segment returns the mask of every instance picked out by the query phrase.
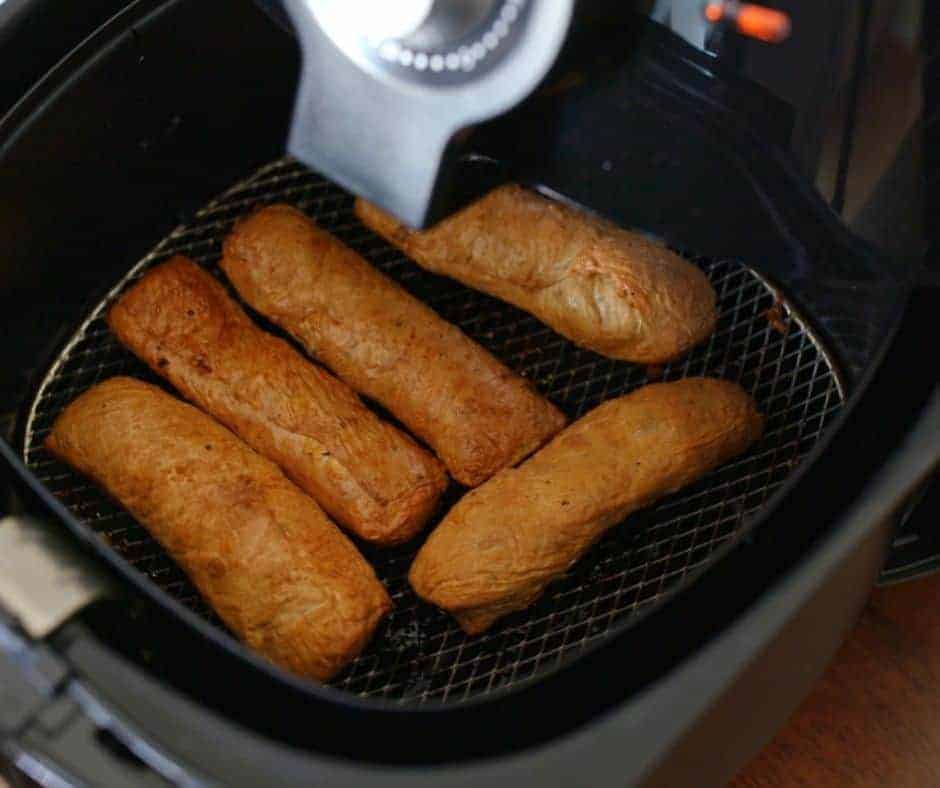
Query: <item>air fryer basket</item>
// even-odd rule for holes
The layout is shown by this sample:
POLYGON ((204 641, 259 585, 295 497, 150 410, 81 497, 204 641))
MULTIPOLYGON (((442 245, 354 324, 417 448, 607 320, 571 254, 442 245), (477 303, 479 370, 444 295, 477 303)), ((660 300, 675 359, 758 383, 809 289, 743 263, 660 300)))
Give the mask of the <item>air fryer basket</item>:
MULTIPOLYGON (((805 319, 761 276, 735 260, 692 258, 709 276, 719 296, 720 319, 714 336, 686 357, 657 370, 610 360, 578 348, 523 312, 446 279, 427 274, 358 223, 352 213, 352 197, 295 162, 285 158, 266 165, 197 212, 193 220, 177 228, 115 285, 70 336, 40 382, 23 427, 23 456, 28 467, 87 526, 164 591, 221 626, 177 566, 132 518, 91 483, 51 457, 41 444, 60 410, 89 386, 120 373, 160 382, 110 335, 104 317, 108 308, 147 268, 178 252, 188 255, 221 277, 217 266, 223 238, 237 218, 265 203, 289 202, 301 208, 527 378, 574 419, 606 399, 620 396, 652 380, 707 374, 737 381, 755 396, 768 421, 762 442, 743 456, 617 528, 528 611, 512 616, 481 637, 467 638, 450 617, 420 602, 407 585, 407 572, 421 540, 393 550, 362 548, 393 596, 395 608, 366 652, 333 682, 336 687, 355 694, 413 704, 463 701, 536 679, 621 630, 650 607, 678 592, 744 534, 763 505, 809 452, 843 403, 844 394, 834 360, 805 319)), ((443 510, 461 494, 453 486, 443 510)))
MULTIPOLYGON (((18 211, 0 214, 3 326, 24 341, 6 344, 0 394, 21 421, 12 468, 34 493, 40 510, 51 512, 179 627, 207 643, 237 671, 272 681, 324 714, 400 709, 412 721, 492 713, 567 683, 603 655, 618 651, 686 606, 705 611, 694 623, 717 621, 731 610, 698 598, 703 586, 725 583, 728 566, 743 554, 766 553, 762 533, 782 542, 816 527, 806 518, 793 530, 777 515, 755 530, 780 501, 800 493, 799 477, 814 463, 859 394, 897 319, 908 283, 877 254, 846 231, 779 150, 787 119, 778 103, 654 26, 610 32, 616 52, 630 51, 629 61, 598 81, 559 80, 568 88, 548 92, 470 139, 471 151, 505 163, 512 177, 664 238, 705 269, 720 294, 722 315, 717 335, 686 358, 659 371, 604 360, 572 346, 517 310, 419 270, 354 221, 348 195, 280 155, 297 64, 289 39, 248 2, 142 0, 60 68, 47 84, 0 123, 1 193, 18 211), (534 606, 478 638, 464 638, 447 616, 415 601, 403 578, 417 544, 386 552, 363 548, 396 599, 397 608, 366 653, 335 681, 336 694, 256 669, 233 647, 177 569, 136 524, 95 489, 43 453, 40 442, 60 408, 95 381, 122 372, 149 377, 149 373, 113 341, 100 319, 106 307, 145 267, 180 250, 214 271, 221 239, 235 217, 273 199, 298 205, 532 381, 572 416, 651 379, 710 373, 742 382, 769 416, 766 438, 749 453, 615 530, 534 606), (237 181, 237 186, 199 210, 206 201, 237 181), (179 600, 199 614, 180 613, 179 600)), ((682 655, 657 649, 647 654, 648 676, 682 655)), ((584 708, 616 701, 607 678, 602 687, 585 696, 584 708)), ((763 565, 749 568, 748 590, 769 577, 763 565)), ((734 605, 751 599, 734 574, 734 605)), ((488 723, 486 732, 509 747, 514 742, 488 723)), ((239 697, 221 689, 218 703, 239 704, 239 697)), ((603 35, 591 36, 592 48, 602 49, 603 35)), ((421 722, 427 736, 441 723, 421 722)), ((454 748, 475 745, 449 737, 454 748)), ((258 710, 239 711, 250 722, 258 710)), ((366 745, 352 742, 357 758, 366 745)))

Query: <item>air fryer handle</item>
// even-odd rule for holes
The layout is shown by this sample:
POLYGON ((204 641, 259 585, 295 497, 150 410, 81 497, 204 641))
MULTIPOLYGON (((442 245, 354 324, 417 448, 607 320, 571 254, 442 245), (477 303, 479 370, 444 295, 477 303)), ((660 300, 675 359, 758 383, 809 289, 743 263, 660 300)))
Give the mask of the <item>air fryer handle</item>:
POLYGON ((143 763, 114 733, 117 728, 72 675, 68 663, 45 639, 87 605, 108 596, 112 586, 104 572, 52 526, 30 517, 20 516, 0 519, 0 752, 12 768, 41 784, 63 784, 81 786, 166 785, 165 780, 143 763))
POLYGON ((0 612, 5 612, 29 636, 35 639, 44 638, 82 608, 107 595, 110 585, 104 573, 55 527, 28 516, 8 516, 0 520, 0 612))
POLYGON ((32 784, 114 788, 132 785, 144 788, 167 785, 167 778, 175 776, 166 760, 155 761, 166 768, 160 769, 137 753, 132 746, 146 747, 100 705, 72 674, 70 668, 60 654, 43 641, 33 641, 0 611, 0 759, 0 775, 7 773, 17 786, 17 776, 26 775, 32 784))

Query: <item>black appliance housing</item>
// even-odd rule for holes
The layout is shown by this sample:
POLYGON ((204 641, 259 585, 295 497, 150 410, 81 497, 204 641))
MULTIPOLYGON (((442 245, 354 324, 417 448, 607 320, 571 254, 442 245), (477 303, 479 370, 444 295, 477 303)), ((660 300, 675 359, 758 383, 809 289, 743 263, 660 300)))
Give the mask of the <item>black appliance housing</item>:
MULTIPOLYGON (((584 17, 550 80, 569 89, 543 91, 510 116, 478 131, 466 144, 480 161, 700 254, 730 256, 753 263, 783 286, 835 348, 850 388, 848 404, 826 439, 768 507, 768 516, 697 583, 614 639, 540 682, 480 703, 428 711, 358 704, 274 671, 175 606, 89 534, 23 465, 16 447, 15 423, 49 357, 95 295, 211 196, 282 151, 299 63, 290 33, 250 0, 140 0, 114 4, 114 14, 60 61, 0 120, 0 322, 4 333, 0 393, 11 431, 0 447, 11 483, 10 510, 47 519, 114 579, 123 595, 84 611, 42 642, 33 641, 0 611, 0 723, 3 753, 28 773, 99 785, 160 784, 158 775, 183 784, 475 785, 480 784, 718 784, 763 743, 795 706, 839 644, 880 572, 903 507, 930 477, 940 457, 940 400, 933 394, 937 368, 918 354, 937 293, 919 285, 919 259, 886 254, 852 234, 808 184, 805 169, 787 151, 805 118, 782 101, 652 24, 633 19, 617 27, 584 17), (584 82, 562 79, 575 68, 591 76, 584 82)), ((23 43, 5 39, 0 65, 23 43)), ((30 5, 9 0, 24 20, 30 5)))

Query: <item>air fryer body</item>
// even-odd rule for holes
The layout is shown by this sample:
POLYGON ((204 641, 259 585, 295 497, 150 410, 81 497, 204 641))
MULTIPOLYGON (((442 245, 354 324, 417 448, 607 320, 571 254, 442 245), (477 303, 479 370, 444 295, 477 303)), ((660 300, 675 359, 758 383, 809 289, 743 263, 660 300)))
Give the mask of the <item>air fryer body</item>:
POLYGON ((0 320, 4 333, 0 394, 11 432, 0 446, 12 485, 11 511, 60 529, 121 589, 118 598, 97 604, 38 643, 0 614, 0 684, 17 688, 0 722, 5 754, 27 770, 47 769, 96 784, 156 784, 157 773, 181 783, 383 785, 719 784, 772 734, 814 681, 852 623, 882 566, 902 502, 927 478, 937 459, 938 406, 928 396, 935 377, 927 366, 897 383, 934 302, 921 293, 905 313, 917 270, 911 260, 891 258, 849 232, 807 183, 806 166, 788 156, 793 130, 808 122, 782 101, 651 25, 633 23, 624 29, 637 55, 622 62, 589 57, 591 35, 575 36, 552 78, 570 89, 545 91, 505 119, 475 131, 465 166, 477 183, 509 175, 664 238, 679 248, 746 260, 784 288, 835 348, 850 396, 827 439, 776 496, 767 518, 696 583, 621 635, 539 682, 484 702, 433 710, 383 708, 338 701, 335 695, 287 678, 219 638, 194 616, 162 598, 100 542, 89 538, 67 510, 25 469, 16 450, 18 418, 51 354, 91 303, 158 240, 212 196, 283 151, 300 62, 290 35, 251 2, 140 1, 132 4, 73 51, 0 121, 0 320), (582 83, 561 80, 575 65, 597 76, 582 83))

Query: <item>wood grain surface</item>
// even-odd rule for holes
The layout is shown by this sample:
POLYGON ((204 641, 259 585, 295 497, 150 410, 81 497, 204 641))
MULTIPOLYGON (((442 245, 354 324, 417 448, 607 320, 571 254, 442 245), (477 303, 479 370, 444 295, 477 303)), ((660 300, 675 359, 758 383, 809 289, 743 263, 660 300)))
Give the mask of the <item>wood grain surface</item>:
POLYGON ((739 773, 730 788, 776 788, 784 786, 847 787, 889 786, 893 788, 926 788, 940 785, 940 575, 875 591, 852 633, 814 690, 772 742, 739 773))

